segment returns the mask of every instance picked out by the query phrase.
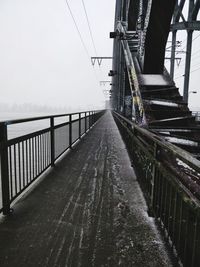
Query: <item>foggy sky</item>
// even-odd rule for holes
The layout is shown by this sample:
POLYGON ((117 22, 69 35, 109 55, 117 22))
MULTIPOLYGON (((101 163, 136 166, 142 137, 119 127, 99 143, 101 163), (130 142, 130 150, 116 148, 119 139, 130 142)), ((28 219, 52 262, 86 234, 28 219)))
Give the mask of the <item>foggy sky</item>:
MULTIPOLYGON (((101 70, 96 66, 94 71, 89 58, 82 45, 66 4, 65 0, 1 0, 0 7, 0 34, 1 38, 0 47, 0 78, 1 102, 18 103, 30 102, 40 104, 45 104, 57 106, 62 105, 68 105, 72 107, 102 105, 104 100, 103 88, 99 86, 99 80, 108 80, 107 74, 111 67, 111 61, 107 61, 103 62, 101 70)), ((85 0, 85 4, 88 14, 96 46, 99 56, 112 56, 112 40, 109 39, 109 32, 113 31, 115 2, 114 0, 103 0, 99 1, 95 0, 85 0)), ((95 56, 81 0, 68 0, 90 55, 95 56)))
MULTIPOLYGON (((99 87, 99 80, 109 80, 108 73, 112 65, 111 60, 103 61, 101 69, 97 66, 93 69, 89 58, 84 49, 81 43, 68 9, 65 0, 1 0, 0 5, 0 34, 1 38, 0 47, 0 87, 1 97, 0 102, 24 104, 31 102, 39 105, 62 106, 68 106, 71 108, 82 107, 91 108, 95 106, 103 105, 104 100, 103 89, 109 89, 109 86, 99 87)), ((113 30, 115 6, 115 0, 85 0, 85 2, 97 50, 99 56, 112 56, 112 41, 109 37, 109 32, 113 30)), ((96 55, 93 48, 81 0, 68 0, 87 48, 91 57, 96 55)), ((198 94, 190 94, 190 104, 194 106, 199 106, 200 94, 199 83, 200 85, 200 69, 198 71, 191 73, 191 77, 190 90, 197 90, 198 94)), ((191 70, 200 68, 200 53, 198 53, 200 42, 200 37, 193 44, 193 52, 197 52, 193 58, 191 70)), ((176 66, 176 72, 175 77, 182 76, 184 68, 184 60, 182 60, 180 66, 176 66)), ((183 88, 183 76, 175 80, 178 87, 183 88)), ((181 31, 180 38, 183 42, 182 49, 185 45, 184 40, 187 36, 181 31)), ((182 55, 178 54, 177 56, 185 57, 182 55)), ((199 35, 198 31, 194 36, 199 35)))

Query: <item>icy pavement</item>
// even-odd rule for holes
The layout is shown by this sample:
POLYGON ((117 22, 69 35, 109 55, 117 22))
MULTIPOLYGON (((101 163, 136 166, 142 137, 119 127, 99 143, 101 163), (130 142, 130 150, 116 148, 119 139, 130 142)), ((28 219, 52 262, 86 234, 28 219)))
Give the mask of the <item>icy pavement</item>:
POLYGON ((79 266, 88 267, 92 266, 99 267, 119 266, 124 267, 153 267, 172 266, 169 259, 163 243, 158 233, 153 219, 148 217, 147 208, 124 144, 111 114, 107 112, 80 143, 67 155, 56 166, 34 190, 24 197, 15 205, 13 214, 3 220, 0 224, 0 266, 41 267, 74 267, 79 266))

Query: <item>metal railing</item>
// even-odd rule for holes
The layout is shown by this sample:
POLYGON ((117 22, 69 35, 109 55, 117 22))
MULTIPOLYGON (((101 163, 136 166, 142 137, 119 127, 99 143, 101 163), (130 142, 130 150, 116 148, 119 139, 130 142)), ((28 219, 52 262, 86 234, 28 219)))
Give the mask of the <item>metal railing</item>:
POLYGON ((185 266, 192 267, 200 266, 200 177, 200 161, 196 160, 192 155, 181 149, 165 141, 160 137, 153 133, 145 129, 138 126, 116 112, 113 112, 114 117, 117 124, 127 146, 129 153, 134 165, 142 188, 148 204, 150 214, 154 215, 162 228, 166 238, 176 256, 177 260, 185 266))
POLYGON ((0 203, 0 212, 6 215, 10 212, 10 205, 26 188, 51 166, 54 166, 56 160, 89 130, 92 125, 100 118, 104 111, 89 111, 77 113, 66 114, 32 118, 6 121, 0 122, 0 166, 1 170, 0 203), (29 122, 36 122, 41 121, 45 122, 44 125, 48 125, 48 127, 17 137, 9 139, 8 136, 8 126, 13 125, 23 125, 29 122), (60 119, 62 119, 62 123, 55 121, 60 119))
POLYGON ((192 111, 192 115, 194 116, 196 121, 200 122, 200 111, 192 111))

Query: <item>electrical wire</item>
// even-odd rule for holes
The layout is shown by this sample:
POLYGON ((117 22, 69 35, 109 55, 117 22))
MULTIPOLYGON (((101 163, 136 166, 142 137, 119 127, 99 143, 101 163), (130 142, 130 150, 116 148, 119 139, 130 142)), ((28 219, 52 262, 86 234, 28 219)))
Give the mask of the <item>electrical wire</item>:
MULTIPOLYGON (((197 71, 198 70, 200 70, 200 67, 199 68, 191 70, 190 73, 190 74, 197 71)), ((183 74, 177 77, 175 77, 175 81, 176 80, 180 78, 186 76, 183 74)), ((200 66, 199 65, 200 64, 196 65, 196 66, 200 66)))
MULTIPOLYGON (((198 54, 200 50, 199 48, 198 50, 197 50, 193 53, 191 54, 191 58, 196 54, 198 54)), ((192 39, 192 43, 193 42, 200 37, 200 34, 199 34, 194 38, 192 39)), ((185 61, 183 61, 179 64, 179 68, 182 67, 184 67, 183 64, 185 61)), ((180 52, 183 52, 187 45, 185 45, 180 52)), ((184 43, 187 39, 187 38, 183 41, 184 43)), ((176 52, 177 55, 179 52, 176 52)))
POLYGON ((192 57, 200 52, 200 49, 196 50, 193 54, 192 52, 192 56, 191 54, 192 57))
POLYGON ((197 64, 192 64, 192 67, 200 66, 200 62, 195 63, 197 64))
POLYGON ((84 1, 85 0, 82 0, 82 3, 86 18, 88 27, 89 29, 90 36, 92 41, 93 46, 96 56, 98 55, 94 40, 91 28, 89 19, 86 7, 84 1))
POLYGON ((174 78, 176 80, 181 78, 185 76, 183 75, 181 75, 174 78))
MULTIPOLYGON (((76 22, 75 18, 70 7, 68 0, 65 0, 71 16, 73 21, 78 34, 81 42, 86 53, 90 61, 91 58, 86 45, 84 41, 80 31, 77 23, 76 22)), ((90 24, 86 8, 84 1, 82 0, 82 2, 86 18, 90 34, 92 41, 93 46, 95 51, 96 57, 97 55, 97 51, 94 40, 90 24)), ((94 71, 94 75, 97 82, 99 85, 99 83, 98 79, 99 80, 95 71, 95 69, 93 69, 94 71)))
POLYGON ((190 73, 197 72, 195 71, 200 70, 200 67, 194 70, 190 71, 190 73))
MULTIPOLYGON (((198 35, 194 38, 192 39, 192 43, 193 42, 200 37, 200 34, 198 35)), ((187 43, 182 49, 180 52, 184 52, 185 47, 186 49, 187 43)), ((180 51, 176 52, 176 54, 180 53, 178 52, 180 51)), ((184 41, 187 40, 186 38, 184 41)))
MULTIPOLYGON (((91 39, 95 54, 96 57, 98 57, 98 54, 94 40, 93 34, 92 32, 91 25, 89 19, 89 18, 85 4, 84 0, 81 0, 82 2, 83 7, 87 23, 91 39)), ((97 79, 97 74, 94 68, 94 72, 95 74, 97 80, 98 78, 97 79)), ((102 70, 100 69, 99 69, 101 74, 102 74, 102 70)))
MULTIPOLYGON (((191 67, 193 68, 199 66, 200 66, 200 62, 195 63, 197 64, 192 64, 191 67)), ((183 65, 181 69, 178 70, 180 71, 177 71, 177 75, 179 75, 182 71, 183 73, 183 69, 184 67, 183 65)), ((177 77, 179 77, 179 78, 183 76, 183 75, 177 77)), ((198 60, 200 57, 197 58, 198 60)), ((193 61, 194 61, 194 60, 193 59, 193 61)), ((192 72, 193 72, 193 71, 192 70, 192 72)), ((175 79, 176 79, 176 78, 175 77, 175 79)), ((195 59, 196 59, 196 58, 195 58, 195 59)))
POLYGON ((193 42, 200 37, 200 34, 198 35, 192 40, 193 42))
POLYGON ((66 0, 66 3, 68 8, 73 21, 78 34, 81 42, 86 53, 90 60, 90 56, 87 48, 84 41, 79 29, 74 16, 71 9, 69 4, 68 1, 69 0, 66 0))
MULTIPOLYGON (((200 55, 196 56, 195 57, 194 59, 194 55, 196 55, 200 53, 200 49, 196 51, 192 54, 191 59, 191 65, 194 61, 199 60, 200 56, 200 55)), ((181 72, 184 67, 183 63, 185 63, 184 59, 179 65, 178 68, 179 69, 178 72, 181 72)), ((194 66, 198 65, 199 64, 195 64, 194 66)))
MULTIPOLYGON (((66 3, 68 8, 73 21, 78 34, 83 47, 90 61, 90 55, 86 45, 84 41, 80 31, 77 23, 70 7, 68 0, 66 0, 66 3)), ((94 70, 94 75, 97 83, 99 83, 99 81, 97 80, 99 80, 95 71, 94 70)))

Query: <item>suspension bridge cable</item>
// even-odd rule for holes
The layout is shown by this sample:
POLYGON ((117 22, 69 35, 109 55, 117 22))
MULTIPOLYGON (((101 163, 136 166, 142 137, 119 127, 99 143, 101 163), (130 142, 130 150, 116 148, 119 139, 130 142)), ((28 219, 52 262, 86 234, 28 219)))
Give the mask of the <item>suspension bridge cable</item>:
POLYGON ((66 0, 66 3, 68 8, 73 21, 78 34, 81 42, 86 53, 90 60, 90 56, 87 48, 84 41, 79 29, 74 16, 71 9, 69 4, 68 1, 69 0, 66 0))
POLYGON ((82 0, 82 3, 86 18, 89 31, 93 46, 96 56, 98 55, 94 40, 92 32, 90 23, 86 7, 84 1, 85 0, 82 0))

